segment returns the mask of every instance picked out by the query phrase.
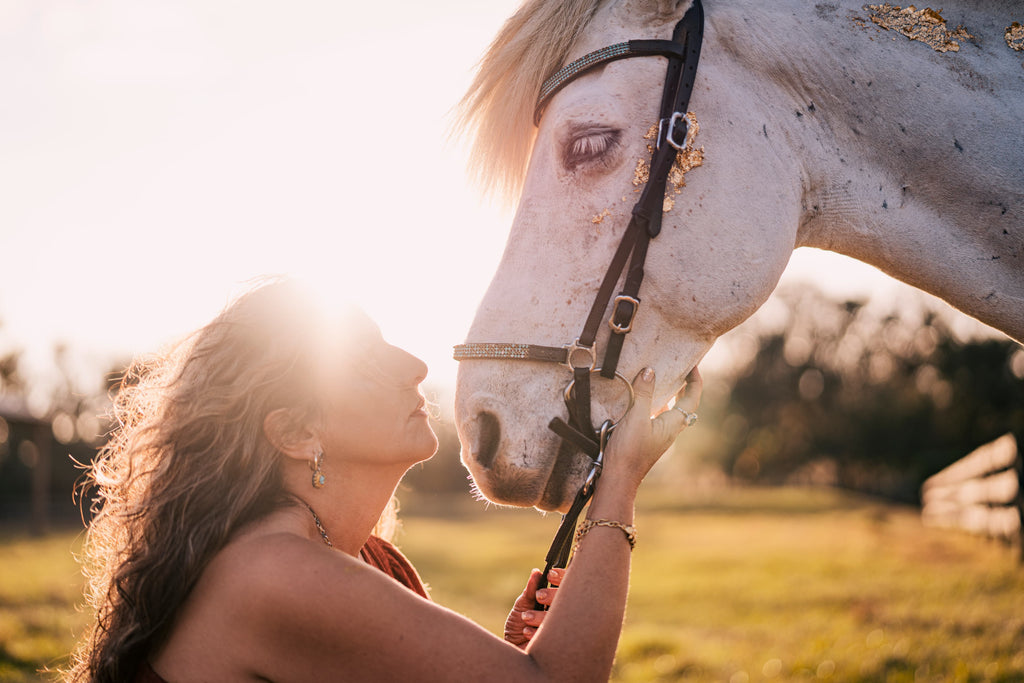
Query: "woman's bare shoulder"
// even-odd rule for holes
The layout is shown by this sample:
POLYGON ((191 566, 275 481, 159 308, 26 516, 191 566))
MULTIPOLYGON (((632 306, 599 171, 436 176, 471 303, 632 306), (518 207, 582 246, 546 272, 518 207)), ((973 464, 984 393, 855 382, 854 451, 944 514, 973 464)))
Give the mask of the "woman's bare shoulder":
POLYGON ((330 578, 330 585, 338 599, 343 599, 350 586, 341 578, 358 573, 366 565, 358 559, 328 547, 318 540, 314 540, 287 524, 269 520, 242 532, 224 547, 211 562, 203 576, 208 591, 226 600, 236 600, 243 597, 259 596, 259 600, 245 600, 246 618, 265 616, 269 610, 274 617, 287 618, 286 612, 306 610, 310 599, 310 584, 330 578))
POLYGON ((358 560, 313 541, 280 525, 255 525, 233 539, 213 557, 179 611, 167 640, 153 658, 154 667, 163 675, 185 680, 212 676, 220 680, 252 680, 287 667, 298 651, 294 643, 282 642, 282 635, 310 630, 310 612, 325 600, 324 592, 314 588, 318 582, 330 586, 329 602, 342 604, 350 592, 343 577, 358 571, 358 560))
POLYGON ((175 630, 189 655, 199 652, 199 660, 188 660, 190 670, 166 671, 188 681, 200 674, 220 680, 326 680, 347 677, 357 681, 414 678, 418 680, 484 680, 486 672, 500 669, 510 672, 522 665, 523 654, 463 617, 423 599, 382 572, 355 558, 286 528, 270 525, 242 534, 225 547, 210 564, 193 597, 196 601, 192 621, 175 630), (231 669, 231 675, 212 668, 220 666, 231 669), (207 662, 206 656, 217 656, 220 662, 207 662), (466 652, 475 653, 467 661, 466 652))

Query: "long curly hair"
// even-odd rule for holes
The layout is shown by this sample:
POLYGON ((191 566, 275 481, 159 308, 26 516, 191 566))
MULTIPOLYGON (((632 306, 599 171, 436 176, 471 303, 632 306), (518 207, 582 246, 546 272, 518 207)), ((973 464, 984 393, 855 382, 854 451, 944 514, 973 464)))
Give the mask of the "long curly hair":
MULTIPOLYGON (((167 637, 177 612, 210 560, 238 530, 276 509, 297 503, 284 489, 279 455, 262 430, 266 414, 287 407, 296 427, 320 417, 314 387, 323 354, 327 315, 300 284, 286 278, 264 281, 237 299, 210 323, 161 356, 135 362, 125 374, 114 399, 115 429, 92 465, 83 487, 92 494, 94 516, 87 533, 83 570, 88 580, 86 597, 97 615, 64 676, 66 681, 104 683, 130 681, 145 657, 167 637)), ((384 527, 394 527, 394 504, 379 522, 377 532, 389 535, 384 527)))

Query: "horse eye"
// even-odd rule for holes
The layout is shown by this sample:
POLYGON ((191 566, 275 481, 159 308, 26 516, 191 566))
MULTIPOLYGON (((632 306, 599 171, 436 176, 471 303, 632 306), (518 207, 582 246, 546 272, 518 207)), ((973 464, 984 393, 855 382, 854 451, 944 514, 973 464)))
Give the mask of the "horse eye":
POLYGON ((573 170, 585 164, 609 160, 611 151, 618 145, 622 132, 615 130, 590 130, 574 136, 570 139, 564 149, 563 162, 566 169, 573 170))

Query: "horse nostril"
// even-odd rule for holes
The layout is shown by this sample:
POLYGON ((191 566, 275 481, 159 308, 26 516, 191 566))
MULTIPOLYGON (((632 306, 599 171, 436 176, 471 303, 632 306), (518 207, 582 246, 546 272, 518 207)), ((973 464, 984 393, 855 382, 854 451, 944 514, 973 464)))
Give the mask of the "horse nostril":
POLYGON ((489 412, 483 411, 477 415, 477 423, 479 428, 475 454, 476 460, 482 467, 490 468, 497 454, 500 440, 500 424, 496 416, 489 412))

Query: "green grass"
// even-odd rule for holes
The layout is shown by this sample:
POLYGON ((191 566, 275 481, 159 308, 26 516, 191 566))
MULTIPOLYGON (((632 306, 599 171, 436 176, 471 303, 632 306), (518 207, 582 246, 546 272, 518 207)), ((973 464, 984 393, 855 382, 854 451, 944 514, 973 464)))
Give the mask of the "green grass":
MULTIPOLYGON (((628 612, 613 679, 620 682, 685 681, 1024 681, 1024 568, 1017 565, 1015 551, 996 543, 953 532, 922 528, 917 510, 832 491, 779 489, 725 491, 703 500, 679 502, 679 495, 665 491, 645 492, 638 511, 639 542, 635 553, 628 612)), ((400 543, 432 587, 434 598, 499 633, 512 598, 520 591, 530 568, 539 565, 558 520, 523 511, 489 510, 464 520, 455 515, 408 516, 400 543)))
POLYGON ((35 681, 39 679, 35 672, 44 667, 56 668, 65 664, 69 653, 88 620, 88 615, 76 608, 83 603, 82 593, 84 580, 72 553, 79 551, 82 539, 80 532, 70 532, 37 538, 0 532, 0 681, 9 682, 35 681))
MULTIPOLYGON (((660 681, 1024 681, 1024 567, 1018 566, 1014 549, 954 532, 921 528, 917 511, 833 491, 780 490, 728 490, 703 499, 680 502, 678 493, 658 490, 645 491, 636 520, 640 530, 627 618, 613 679, 620 683, 660 681)), ((520 510, 488 509, 464 499, 427 498, 404 495, 404 529, 398 541, 429 584, 434 598, 499 634, 512 599, 520 592, 530 569, 540 564, 559 517, 520 510)), ((70 553, 78 544, 72 533, 39 540, 0 537, 0 681, 29 681, 38 666, 59 664, 86 619, 73 608, 80 599, 81 579, 70 553)))

